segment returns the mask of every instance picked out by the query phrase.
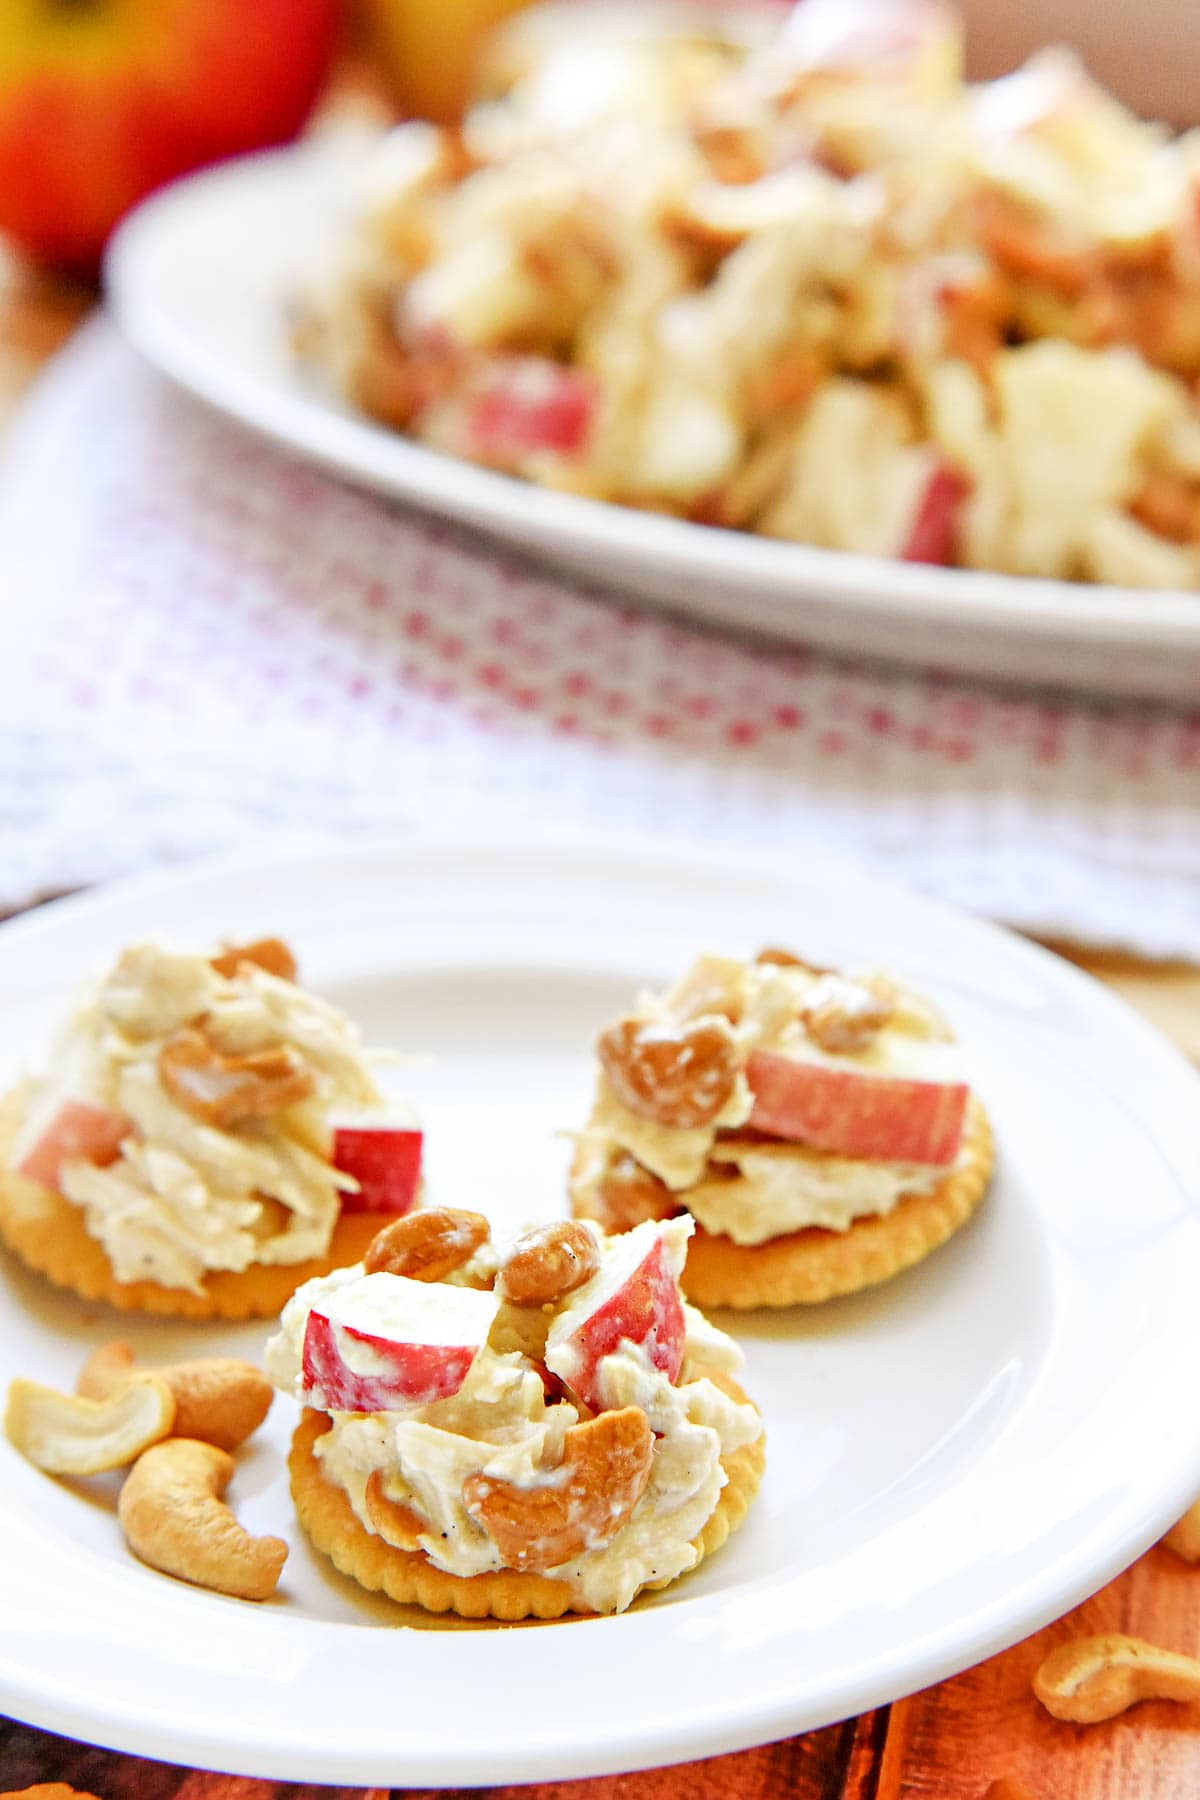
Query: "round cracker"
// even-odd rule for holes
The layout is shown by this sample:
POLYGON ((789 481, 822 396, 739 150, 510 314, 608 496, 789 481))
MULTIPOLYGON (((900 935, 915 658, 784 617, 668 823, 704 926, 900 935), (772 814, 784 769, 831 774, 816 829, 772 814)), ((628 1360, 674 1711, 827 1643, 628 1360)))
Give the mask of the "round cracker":
POLYGON ((980 1103, 971 1096, 962 1161, 930 1191, 902 1198, 887 1214, 860 1217, 844 1232, 812 1227, 754 1245, 742 1245, 698 1226, 690 1243, 682 1284, 689 1299, 702 1306, 744 1309, 816 1303, 879 1284, 927 1257, 967 1221, 983 1198, 991 1176, 994 1157, 991 1127, 980 1103))
MULTIPOLYGON (((741 1310, 817 1303, 879 1284, 925 1258, 961 1227, 977 1208, 989 1184, 995 1158, 990 1124, 981 1103, 972 1094, 967 1115, 964 1158, 933 1190, 903 1198, 886 1214, 860 1217, 844 1232, 811 1227, 751 1245, 739 1245, 727 1236, 709 1233, 699 1223, 690 1242, 682 1284, 689 1300, 703 1307, 725 1307, 741 1310)), ((686 1206, 687 1190, 678 1197, 686 1206)))
MULTIPOLYGON (((330 1428, 326 1414, 306 1410, 293 1438, 289 1459, 291 1489, 300 1523, 311 1541, 342 1572, 372 1592, 380 1592, 401 1605, 416 1605, 431 1613, 452 1612, 467 1619, 513 1622, 527 1618, 556 1619, 568 1613, 590 1616, 567 1582, 539 1574, 502 1570, 465 1578, 437 1568, 422 1552, 397 1549, 366 1529, 357 1517, 344 1490, 327 1480, 315 1452, 316 1441, 330 1428)), ((718 1549, 744 1517, 761 1481, 765 1458, 765 1436, 721 1459, 727 1478, 715 1509, 693 1543, 698 1563, 718 1549)), ((747 1397, 734 1380, 707 1368, 703 1372, 736 1401, 746 1403, 747 1397)), ((664 1588, 669 1581, 645 1583, 645 1589, 664 1588)))
POLYGON ((372 1239, 392 1215, 364 1212, 339 1215, 327 1251, 321 1256, 285 1265, 254 1264, 242 1271, 212 1271, 204 1278, 202 1294, 149 1281, 122 1282, 115 1276, 102 1245, 87 1232, 83 1210, 57 1193, 24 1179, 3 1166, 20 1117, 21 1095, 15 1091, 0 1101, 0 1240, 31 1268, 89 1301, 103 1301, 120 1310, 197 1319, 214 1318, 233 1320, 276 1316, 300 1283, 361 1260, 372 1239))

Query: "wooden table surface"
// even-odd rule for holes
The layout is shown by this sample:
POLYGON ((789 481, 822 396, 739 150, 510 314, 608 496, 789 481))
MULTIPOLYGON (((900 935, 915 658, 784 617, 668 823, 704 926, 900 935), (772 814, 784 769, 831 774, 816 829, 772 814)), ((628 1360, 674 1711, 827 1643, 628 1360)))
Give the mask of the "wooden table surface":
MULTIPOLYGON (((1052 1721, 1031 1697, 1029 1677, 1050 1646, 1077 1632, 1126 1631, 1200 1655, 1200 1574, 1159 1546, 1074 1613, 1022 1645, 950 1681, 860 1719, 756 1751, 664 1771, 529 1789, 495 1789, 488 1792, 558 1800, 857 1800, 1178 1800, 1200 1800, 1200 1708, 1147 1703, 1108 1725, 1078 1727, 1052 1721)), ((106 1800, 265 1800, 308 1790, 184 1770, 108 1753, 0 1719, 0 1794, 38 1784, 63 1781, 106 1800)), ((86 292, 0 260, 0 432, 37 371, 95 302, 86 292)), ((1122 994, 1200 1064, 1200 969, 1055 944, 1056 948, 1122 994)))

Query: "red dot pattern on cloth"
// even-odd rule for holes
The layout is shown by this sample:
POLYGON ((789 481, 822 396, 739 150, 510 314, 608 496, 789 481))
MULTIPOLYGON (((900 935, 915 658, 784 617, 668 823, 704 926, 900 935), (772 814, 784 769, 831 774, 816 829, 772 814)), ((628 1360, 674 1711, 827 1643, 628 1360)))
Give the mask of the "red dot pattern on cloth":
MULTIPOLYGON (((31 753, 19 782, 30 837, 42 830, 45 796, 69 843, 80 844, 79 879, 110 870, 111 817, 60 795, 52 747, 75 732, 90 748, 67 767, 96 771, 92 799, 137 794, 123 830, 141 858, 219 847, 278 824, 378 828, 504 817, 650 831, 715 846, 812 844, 832 854, 869 854, 898 874, 968 902, 1065 913, 1087 896, 1086 860, 1140 883, 1162 871, 1182 898, 1200 867, 1195 821, 1200 715, 1061 702, 988 690, 942 673, 891 673, 795 648, 747 643, 602 596, 455 528, 381 502, 294 462, 159 385, 103 328, 69 356, 52 431, 22 439, 21 481, 43 483, 42 533, 50 498, 78 540, 72 567, 43 574, 17 696, 31 753), (187 804, 167 804, 174 783, 187 804)), ((14 506, 6 550, 27 594, 34 556, 14 506)))

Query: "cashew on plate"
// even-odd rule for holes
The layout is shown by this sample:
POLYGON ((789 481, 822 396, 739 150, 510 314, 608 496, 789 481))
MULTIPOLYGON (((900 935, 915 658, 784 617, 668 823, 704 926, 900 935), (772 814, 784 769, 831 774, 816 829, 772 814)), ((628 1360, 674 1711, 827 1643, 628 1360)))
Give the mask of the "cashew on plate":
POLYGON ((163 1572, 234 1597, 263 1601, 274 1592, 289 1549, 280 1538, 254 1537, 245 1531, 221 1498, 234 1472, 233 1460, 225 1451, 199 1440, 173 1438, 152 1447, 140 1457, 122 1487, 117 1515, 129 1546, 142 1561, 163 1572))
POLYGON ((23 1378, 14 1379, 9 1386, 4 1430, 15 1447, 39 1469, 54 1475, 87 1476, 118 1469, 134 1461, 144 1451, 168 1436, 174 1426, 176 1407, 170 1387, 159 1376, 141 1375, 126 1379, 101 1400, 66 1394, 23 1378))
POLYGON ((1043 1661, 1034 1678, 1034 1692, 1044 1707, 1056 1718, 1079 1723, 1092 1723, 1110 1719, 1141 1700, 1164 1699, 1185 1703, 1200 1700, 1200 1660, 1155 1646, 1141 1639, 1118 1633, 1076 1638, 1060 1646, 1043 1661))
MULTIPOLYGON (((170 1388, 175 1401, 174 1436, 200 1439, 230 1451, 241 1445, 260 1426, 272 1402, 273 1388, 263 1373, 251 1363, 232 1358, 206 1357, 168 1365, 152 1372, 170 1388)), ((103 1400, 137 1371, 133 1349, 127 1342, 119 1341, 99 1347, 87 1358, 77 1382, 77 1394, 103 1400)))

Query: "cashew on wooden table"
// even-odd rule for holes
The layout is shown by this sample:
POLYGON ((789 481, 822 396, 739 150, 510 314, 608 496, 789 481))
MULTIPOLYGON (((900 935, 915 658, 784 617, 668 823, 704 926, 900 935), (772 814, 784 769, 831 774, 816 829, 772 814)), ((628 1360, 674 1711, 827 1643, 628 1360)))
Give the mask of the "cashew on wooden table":
POLYGON ((139 1458, 122 1487, 117 1514, 129 1546, 140 1559, 160 1571, 241 1599, 262 1600, 274 1593, 289 1547, 275 1537, 255 1538, 245 1531, 221 1498, 234 1472, 233 1458, 212 1444, 192 1439, 174 1438, 151 1447, 139 1458))
MULTIPOLYGON (((273 1388, 263 1373, 252 1364, 233 1358, 211 1357, 179 1362, 153 1371, 170 1389, 175 1400, 174 1436, 201 1439, 231 1452, 246 1440, 264 1420, 273 1398, 273 1388)), ((77 1381, 76 1393, 94 1399, 106 1399, 137 1370, 133 1348, 125 1341, 116 1341, 97 1348, 87 1359, 77 1381)))
POLYGON ((1045 1708, 1057 1718, 1078 1723, 1093 1723, 1113 1718, 1137 1702, 1150 1699, 1166 1699, 1184 1703, 1200 1700, 1200 1659, 1163 1649, 1136 1637, 1117 1634, 1076 1638, 1058 1647, 1043 1661, 1034 1678, 1034 1692, 1045 1708))

